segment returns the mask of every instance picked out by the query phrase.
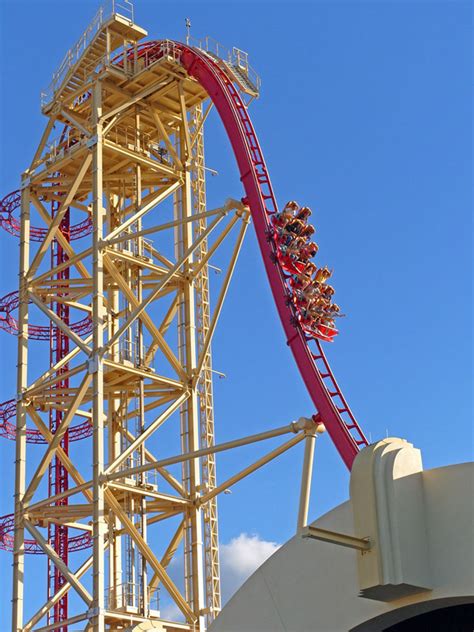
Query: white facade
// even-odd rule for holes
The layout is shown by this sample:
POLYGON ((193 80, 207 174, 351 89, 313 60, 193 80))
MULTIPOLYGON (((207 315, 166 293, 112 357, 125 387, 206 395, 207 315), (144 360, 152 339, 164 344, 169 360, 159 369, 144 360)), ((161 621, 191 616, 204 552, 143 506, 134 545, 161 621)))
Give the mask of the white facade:
MULTIPOLYGON (((295 536, 284 545, 251 576, 229 602, 211 627, 209 632, 309 632, 376 631, 425 611, 462 603, 474 603, 474 464, 466 463, 417 472, 417 457, 412 446, 400 440, 387 440, 365 449, 387 453, 388 446, 393 467, 393 482, 374 499, 369 490, 364 496, 390 537, 369 533, 374 550, 362 555, 359 551, 334 544, 295 536), (383 562, 379 563, 379 581, 384 585, 369 598, 358 596, 366 581, 363 556, 372 556, 372 580, 377 560, 374 556, 386 557, 387 551, 376 550, 384 538, 391 543, 391 580, 384 579, 383 562), (400 596, 400 589, 392 590, 394 583, 404 584, 404 573, 417 587, 414 593, 400 596), (409 462, 407 474, 400 473, 400 463, 409 462), (410 551, 409 560, 399 548, 410 551), (395 442, 398 453, 393 459, 393 446, 395 442), (383 511, 379 508, 384 502, 388 504, 383 511)), ((354 488, 360 485, 361 473, 355 466, 352 477, 352 501, 345 502, 317 520, 313 526, 360 537, 365 534, 355 531, 354 514, 360 530, 362 501, 354 488), (360 508, 353 512, 355 502, 360 508)), ((365 473, 377 489, 382 478, 379 467, 373 460, 365 473)), ((370 515, 361 528, 369 528, 370 515)))

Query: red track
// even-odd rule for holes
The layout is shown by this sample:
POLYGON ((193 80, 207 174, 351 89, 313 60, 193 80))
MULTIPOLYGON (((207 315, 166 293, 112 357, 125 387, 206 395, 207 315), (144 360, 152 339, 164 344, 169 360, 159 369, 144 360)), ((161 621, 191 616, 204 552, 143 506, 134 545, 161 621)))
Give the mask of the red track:
MULTIPOLYGON (((12 334, 16 335, 18 331, 18 321, 12 316, 12 312, 18 308, 19 304, 19 295, 18 291, 14 291, 0 298, 0 328, 12 334)), ((28 335, 31 340, 42 340, 50 342, 51 329, 50 325, 40 325, 28 324, 28 335)), ((89 315, 74 323, 70 323, 70 329, 75 333, 83 337, 88 335, 92 330, 92 321, 89 315)), ((53 332, 55 337, 60 334, 53 332)))
POLYGON ((284 273, 275 262, 275 253, 273 244, 267 240, 269 225, 269 216, 277 211, 277 205, 264 159, 257 137, 245 107, 236 88, 221 68, 206 54, 175 42, 181 53, 181 62, 190 76, 196 79, 208 93, 220 116, 232 145, 250 209, 265 267, 273 295, 284 329, 287 341, 309 393, 329 434, 345 464, 350 469, 359 449, 368 443, 347 404, 332 374, 319 342, 315 341, 317 351, 313 354, 308 344, 313 340, 307 337, 295 321, 293 309, 288 303, 289 296, 284 273))
MULTIPOLYGON (((0 202, 0 225, 8 232, 14 236, 20 237, 20 221, 14 216, 14 212, 20 209, 21 203, 21 194, 20 190, 15 190, 4 197, 0 202)), ((79 223, 71 226, 69 233, 69 240, 72 241, 89 235, 92 231, 92 219, 89 217, 79 223)), ((30 230, 30 241, 42 242, 47 234, 47 228, 38 227, 32 226, 30 230)))

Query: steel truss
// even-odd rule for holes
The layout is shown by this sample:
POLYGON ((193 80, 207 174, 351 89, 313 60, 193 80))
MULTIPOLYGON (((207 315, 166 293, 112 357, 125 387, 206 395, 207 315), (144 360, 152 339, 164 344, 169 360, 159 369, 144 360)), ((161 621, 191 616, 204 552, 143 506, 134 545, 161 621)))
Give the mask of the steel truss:
POLYGON ((249 209, 242 201, 230 200, 210 211, 206 205, 203 125, 211 106, 207 94, 170 54, 144 65, 136 51, 143 30, 115 15, 101 24, 96 35, 45 106, 48 123, 29 170, 23 176, 21 192, 20 252, 20 284, 18 296, 18 388, 16 418, 16 455, 13 623, 14 632, 62 630, 83 621, 88 631, 118 630, 145 620, 162 621, 166 630, 205 630, 221 607, 216 495, 317 431, 313 420, 305 420, 261 434, 215 445, 214 432, 211 344, 250 219, 249 209), (216 453, 288 433, 296 435, 223 483, 216 484, 216 453), (47 601, 27 618, 24 611, 27 541, 46 554, 50 568, 47 601), (31 376, 30 311, 41 316, 54 333, 49 363, 39 375, 31 376), (208 267, 225 243, 228 255, 213 310, 211 306, 208 267), (67 544, 71 530, 91 544, 93 553, 75 568, 67 544), (32 425, 45 447, 41 458, 27 478, 27 442, 32 425), (91 424, 92 442, 82 441, 75 455, 69 454, 68 431, 78 422, 91 424), (161 588, 181 611, 181 621, 163 621, 157 599, 161 588), (78 214, 93 229, 72 245, 67 230, 78 214), (184 580, 179 586, 171 579, 167 568, 179 550, 184 555, 184 580), (84 606, 74 613, 68 612, 67 595, 73 589, 84 606), (77 315, 86 316, 91 328, 77 331, 71 324, 77 315), (66 126, 59 143, 51 139, 56 122, 66 126), (32 235, 30 220, 32 215, 46 226, 32 235), (60 487, 47 481, 52 466, 59 473, 60 487), (97 75, 86 71, 100 59, 106 61, 97 75), (163 446, 174 446, 177 454, 162 458, 163 446), (59 544, 55 533, 66 533, 59 544))

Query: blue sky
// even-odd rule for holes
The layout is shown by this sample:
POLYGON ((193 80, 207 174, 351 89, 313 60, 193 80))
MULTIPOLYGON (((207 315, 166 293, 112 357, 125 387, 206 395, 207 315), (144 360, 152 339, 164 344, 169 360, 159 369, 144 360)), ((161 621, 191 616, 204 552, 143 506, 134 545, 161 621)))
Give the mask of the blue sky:
MULTIPOLYGON (((387 435, 404 437, 422 449, 426 469, 472 459, 471 341, 472 304, 471 143, 471 5, 467 2, 192 2, 136 1, 136 20, 154 38, 184 38, 184 17, 190 16, 194 36, 211 35, 225 44, 249 51, 250 61, 262 77, 261 98, 249 109, 263 149, 279 203, 294 199, 313 208, 321 261, 333 267, 337 300, 346 314, 338 340, 326 351, 332 368, 363 429, 373 441, 387 435)), ((221 441, 277 426, 314 412, 285 343, 259 257, 255 236, 249 231, 214 345, 214 367, 228 376, 215 382, 217 440, 221 441)), ((69 46, 76 40, 95 12, 96 2, 0 0, 2 88, 1 113, 0 196, 18 187, 19 175, 33 154, 44 124, 38 96, 69 46)), ((282 542, 292 535, 295 526, 301 450, 295 450, 240 484, 219 502, 221 540, 226 543, 246 532, 269 542, 282 542)), ((314 518, 348 497, 348 475, 327 435, 318 441, 311 514, 314 518)), ((219 124, 212 121, 206 142, 207 164, 220 170, 209 186, 209 207, 218 206, 225 197, 242 195, 230 148, 219 124)), ((2 295, 16 288, 16 246, 14 239, 6 233, 0 235, 2 295)), ((0 383, 0 401, 14 397, 15 341, 0 331, 4 369, 0 383)), ((0 443, 1 475, 6 482, 0 497, 0 514, 12 511, 13 444, 0 443)), ((218 462, 218 473, 226 476, 261 452, 263 446, 233 454, 218 462)), ((10 584, 3 574, 0 612, 8 608, 10 584)), ((0 553, 2 566, 9 567, 8 553, 0 553)))

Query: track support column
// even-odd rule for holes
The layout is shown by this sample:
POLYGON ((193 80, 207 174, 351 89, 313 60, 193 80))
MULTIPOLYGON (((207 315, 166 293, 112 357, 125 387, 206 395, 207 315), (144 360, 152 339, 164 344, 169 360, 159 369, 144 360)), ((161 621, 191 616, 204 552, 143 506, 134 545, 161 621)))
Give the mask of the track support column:
POLYGON ((298 517, 297 522, 297 529, 299 533, 307 524, 310 498, 314 456, 314 452, 316 440, 316 436, 315 431, 308 431, 305 438, 304 459, 303 464, 301 486, 298 517))
MULTIPOLYGON (((183 267, 183 271, 186 281, 183 287, 181 303, 178 314, 178 323, 180 354, 180 360, 185 368, 192 393, 183 406, 181 412, 183 451, 191 452, 199 449, 200 445, 198 398, 196 387, 192 384, 197 362, 196 354, 197 350, 195 304, 195 294, 191 271, 193 255, 189 255, 183 267)), ((186 572, 187 596, 193 611, 197 618, 196 632, 205 631, 205 622, 202 613, 204 606, 203 532, 202 527, 202 510, 196 502, 187 512, 185 535, 185 563, 188 567, 186 572)), ((180 130, 180 158, 184 168, 183 174, 184 182, 176 197, 176 212, 181 220, 192 216, 193 212, 192 199, 188 124, 186 111, 183 106, 183 123, 180 130)), ((196 458, 185 464, 183 470, 183 484, 187 487, 191 500, 196 500, 200 494, 200 460, 196 458)), ((178 231, 177 253, 179 257, 193 245, 193 222, 187 221, 178 231)))
POLYGON ((92 623, 94 632, 103 632, 105 628, 104 612, 105 608, 105 537, 107 530, 105 510, 103 474, 104 470, 104 397, 102 349, 104 340, 104 328, 105 322, 102 238, 104 218, 103 197, 103 165, 102 126, 100 120, 102 112, 102 84, 98 80, 93 87, 93 126, 95 130, 95 143, 93 147, 92 179, 93 229, 92 260, 93 291, 92 302, 93 336, 92 353, 89 360, 89 370, 93 375, 93 399, 92 403, 93 441, 93 599, 90 619, 92 623))
MULTIPOLYGON (((19 632, 23 627, 24 575, 24 514, 23 499, 26 487, 26 428, 27 418, 26 403, 22 395, 27 388, 28 346, 28 281, 27 274, 29 267, 30 229, 30 189, 25 185, 22 190, 21 205, 20 260, 19 281, 18 353, 17 373, 16 446, 15 475, 15 494, 14 503, 15 519, 13 565, 12 632, 19 632)), ((26 184, 24 175, 23 184, 26 184)))

